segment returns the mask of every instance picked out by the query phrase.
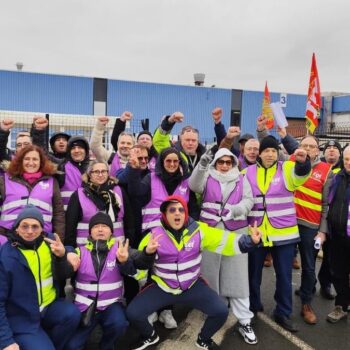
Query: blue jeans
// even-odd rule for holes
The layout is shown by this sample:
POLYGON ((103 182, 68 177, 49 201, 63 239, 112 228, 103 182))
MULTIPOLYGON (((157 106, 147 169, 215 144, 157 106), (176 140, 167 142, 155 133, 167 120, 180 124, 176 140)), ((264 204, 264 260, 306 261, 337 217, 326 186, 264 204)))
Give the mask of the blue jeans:
POLYGON ((46 350, 63 350, 66 343, 74 334, 80 322, 80 311, 75 305, 62 299, 58 299, 50 304, 43 312, 42 315, 41 325, 38 329, 37 333, 33 334, 14 334, 15 341, 19 344, 21 350, 31 350, 35 349, 46 350))
POLYGON ((199 278, 193 286, 180 294, 176 295, 166 292, 159 288, 157 284, 153 283, 145 287, 132 301, 127 308, 127 317, 132 325, 135 326, 144 338, 148 338, 153 332, 153 326, 148 321, 148 315, 168 305, 181 304, 187 305, 193 308, 201 311, 208 316, 201 330, 200 335, 202 339, 207 340, 213 336, 222 326, 226 321, 228 314, 228 307, 217 293, 206 284, 203 279, 199 278))
POLYGON ((299 224, 299 231, 301 240, 299 243, 299 248, 301 260, 302 274, 301 279, 300 296, 302 304, 310 304, 312 300, 313 294, 313 290, 317 282, 315 272, 315 264, 318 251, 314 247, 315 240, 314 239, 318 232, 318 229, 313 229, 299 224))
POLYGON ((124 334, 128 326, 128 322, 126 319, 125 310, 124 306, 120 303, 114 303, 106 308, 106 309, 95 314, 89 327, 80 327, 72 338, 68 343, 65 348, 65 350, 77 350, 84 349, 85 343, 87 342, 88 338, 96 326, 100 324, 103 331, 103 335, 100 343, 99 350, 113 350, 115 342, 120 336, 124 334))
POLYGON ((265 257, 268 251, 271 252, 273 259, 273 264, 276 275, 276 285, 274 297, 277 304, 273 314, 280 316, 290 317, 292 310, 292 266, 295 250, 295 244, 288 244, 267 248, 261 247, 255 249, 249 253, 249 276, 250 298, 250 308, 252 312, 263 311, 263 306, 261 302, 260 290, 262 278, 262 273, 265 257))

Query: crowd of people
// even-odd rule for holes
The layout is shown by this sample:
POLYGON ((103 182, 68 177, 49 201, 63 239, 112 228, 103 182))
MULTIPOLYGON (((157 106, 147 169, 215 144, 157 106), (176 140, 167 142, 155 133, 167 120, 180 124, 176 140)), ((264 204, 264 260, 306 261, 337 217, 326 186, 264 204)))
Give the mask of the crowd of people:
POLYGON ((264 311, 260 291, 264 266, 273 265, 276 277, 274 321, 290 332, 299 331, 292 317, 293 303, 292 270, 299 267, 296 255, 300 252, 301 284, 294 292, 301 300, 301 316, 307 324, 314 325, 319 321, 311 303, 316 290, 316 258, 321 245, 323 252, 322 266, 318 274, 321 297, 335 300, 335 305, 326 318, 331 324, 347 318, 350 301, 350 146, 342 148, 338 141, 330 140, 324 145, 322 157, 318 138, 308 134, 299 141, 288 134, 285 128, 277 128, 279 139, 269 135, 264 115, 257 117, 257 135, 241 134, 239 127, 231 126, 226 130, 222 122, 223 110, 218 107, 211 112, 217 144, 209 146, 199 144, 199 131, 192 126, 183 126, 177 143, 172 143, 170 135, 174 126, 186 120, 180 111, 164 117, 155 132, 141 131, 136 137, 126 131, 126 123, 132 119, 132 113, 127 111, 116 119, 111 140, 113 150, 106 150, 102 143, 109 117, 98 117, 90 139, 61 132, 52 135, 49 141, 50 150, 46 141, 48 122, 44 117, 34 117, 31 130, 18 132, 14 151, 7 148, 9 135, 15 123, 11 118, 2 120, 0 126, 0 350, 44 349, 83 350, 96 325, 102 328, 100 350, 112 350, 130 325, 137 330, 141 338, 131 349, 144 349, 161 341, 153 325, 158 320, 169 330, 178 326, 173 314, 175 304, 183 304, 204 313, 207 317, 194 344, 201 349, 218 349, 212 337, 224 325, 230 310, 237 319, 236 329, 246 343, 253 345, 259 341, 254 329, 258 313, 264 311))

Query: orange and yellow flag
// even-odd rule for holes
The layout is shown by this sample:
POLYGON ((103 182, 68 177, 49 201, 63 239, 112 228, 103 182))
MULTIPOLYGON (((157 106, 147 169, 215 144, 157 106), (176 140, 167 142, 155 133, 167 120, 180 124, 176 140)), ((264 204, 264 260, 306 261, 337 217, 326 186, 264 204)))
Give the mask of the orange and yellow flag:
POLYGON ((315 54, 313 52, 310 76, 308 92, 306 110, 306 127, 312 135, 313 134, 318 125, 318 119, 322 105, 322 101, 320 87, 318 72, 316 62, 315 54))
POLYGON ((267 119, 266 126, 268 129, 272 129, 274 126, 274 119, 272 110, 270 105, 271 101, 270 100, 270 96, 267 84, 267 81, 265 84, 264 96, 262 104, 262 116, 266 117, 267 119))

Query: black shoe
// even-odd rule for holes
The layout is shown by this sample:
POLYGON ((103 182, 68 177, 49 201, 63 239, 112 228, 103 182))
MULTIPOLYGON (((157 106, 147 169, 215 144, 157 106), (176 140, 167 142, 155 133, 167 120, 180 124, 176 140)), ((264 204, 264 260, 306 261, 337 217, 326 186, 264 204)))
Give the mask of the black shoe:
POLYGON ((204 340, 198 335, 197 341, 196 342, 196 346, 201 349, 213 350, 220 349, 218 345, 210 338, 209 340, 204 340))
POLYGON ((290 332, 295 333, 293 332, 298 332, 298 328, 297 327, 291 319, 285 316, 278 315, 274 315, 274 319, 276 323, 277 323, 282 327, 290 332))
POLYGON ((320 295, 324 298, 328 300, 333 300, 335 299, 335 295, 332 293, 331 288, 331 287, 322 288, 322 286, 320 290, 320 295))
POLYGON ((154 330, 152 334, 149 338, 146 339, 142 339, 132 347, 132 350, 141 350, 146 348, 150 346, 159 342, 159 337, 154 330))
MULTIPOLYGON (((299 288, 295 290, 294 294, 298 296, 300 296, 300 286, 299 288)), ((316 287, 314 287, 312 291, 312 294, 315 294, 316 292, 316 287)))

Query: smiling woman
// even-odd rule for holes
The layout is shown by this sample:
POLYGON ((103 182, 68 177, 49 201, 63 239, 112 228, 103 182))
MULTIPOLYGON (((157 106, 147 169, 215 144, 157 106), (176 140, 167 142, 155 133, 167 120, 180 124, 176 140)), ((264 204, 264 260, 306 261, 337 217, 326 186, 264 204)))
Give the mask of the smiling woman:
POLYGON ((57 232, 63 239, 65 221, 62 200, 58 184, 56 180, 53 176, 56 171, 55 165, 49 161, 42 149, 35 145, 29 145, 18 152, 11 162, 7 171, 4 176, 0 178, 0 192, 2 200, 2 211, 0 219, 0 233, 5 233, 11 228, 18 214, 25 205, 32 204, 38 208, 44 217, 44 228, 45 232, 57 232))

